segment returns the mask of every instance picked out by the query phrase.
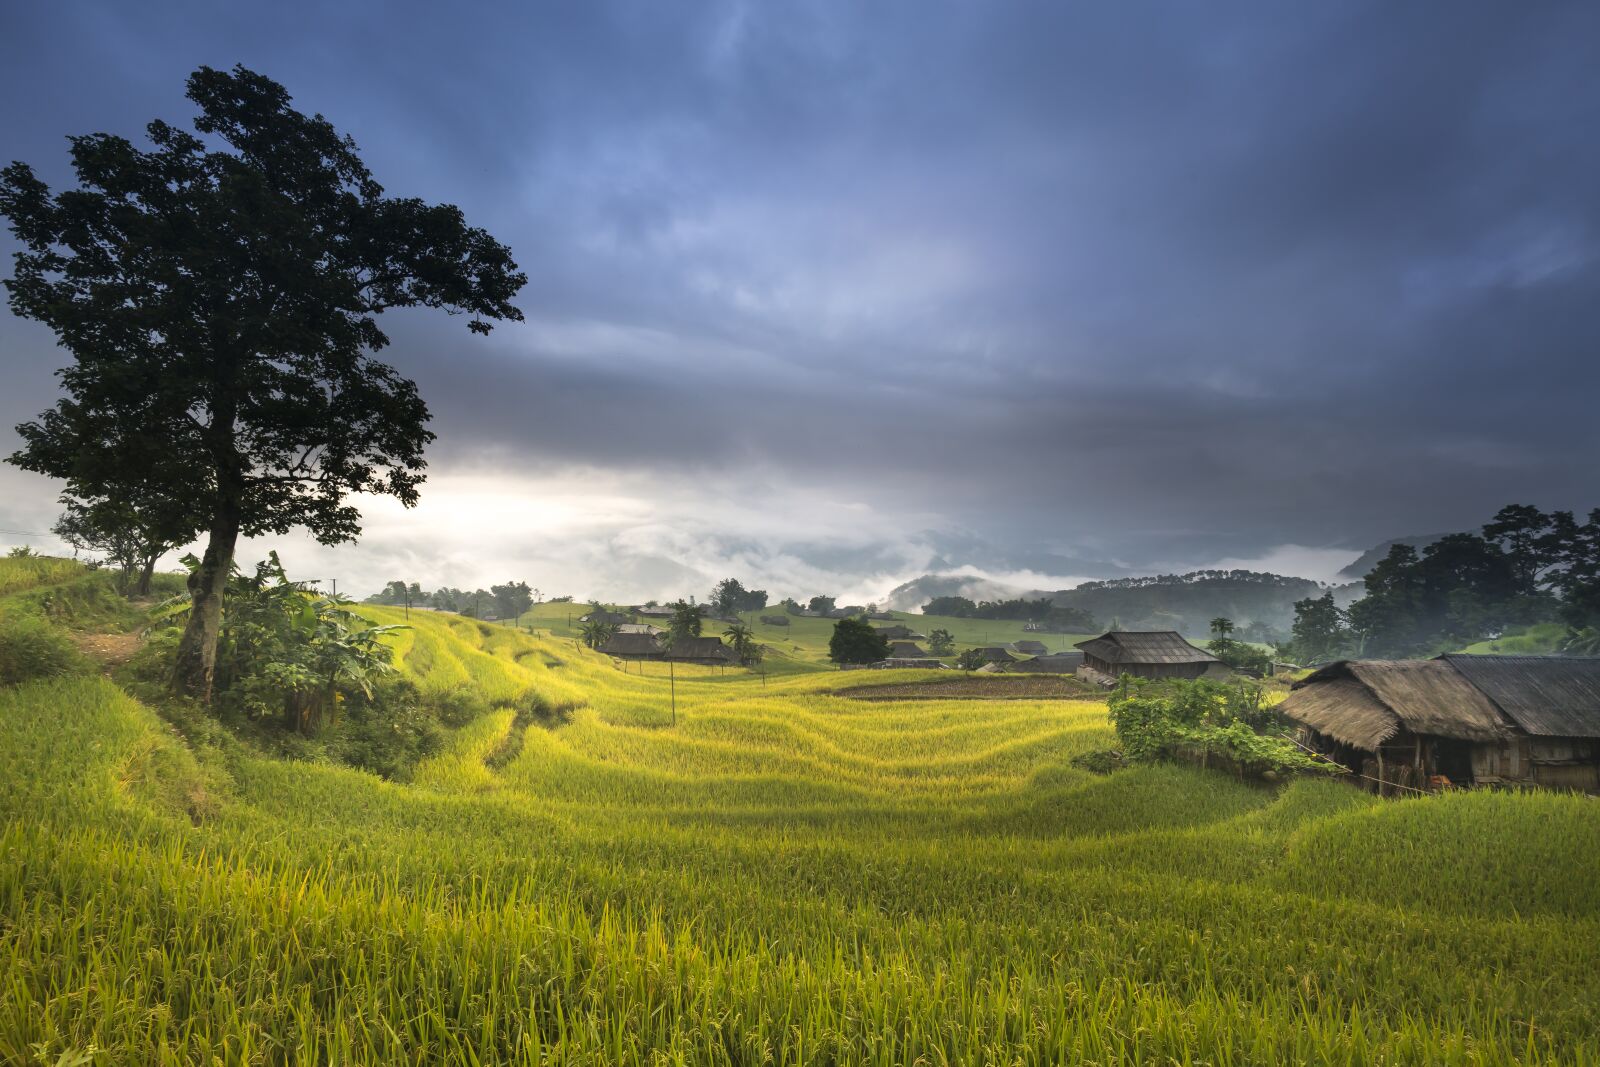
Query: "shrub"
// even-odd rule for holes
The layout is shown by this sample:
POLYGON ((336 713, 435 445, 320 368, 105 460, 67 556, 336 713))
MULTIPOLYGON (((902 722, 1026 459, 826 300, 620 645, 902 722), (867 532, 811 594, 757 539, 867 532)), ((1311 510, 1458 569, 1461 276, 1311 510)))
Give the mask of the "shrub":
POLYGON ((459 728, 487 713, 489 709, 488 702, 476 688, 463 685, 431 695, 427 698, 427 706, 440 723, 451 728, 459 728))
POLYGON ((408 781, 418 761, 438 752, 443 746, 444 732, 433 712, 419 701, 417 690, 411 684, 397 680, 374 687, 371 698, 361 695, 344 702, 343 713, 335 726, 324 733, 327 755, 341 763, 377 774, 388 779, 408 781))
POLYGON ((0 620, 0 685, 13 685, 33 679, 63 675, 81 669, 84 664, 83 658, 65 635, 41 619, 28 616, 14 616, 0 620))
POLYGON ((1110 718, 1128 762, 1146 762, 1214 756, 1233 763, 1241 774, 1262 775, 1299 771, 1338 772, 1340 768, 1316 759, 1279 735, 1289 727, 1286 719, 1262 701, 1260 688, 1250 684, 1224 685, 1205 680, 1153 683, 1127 678, 1110 699, 1110 718))

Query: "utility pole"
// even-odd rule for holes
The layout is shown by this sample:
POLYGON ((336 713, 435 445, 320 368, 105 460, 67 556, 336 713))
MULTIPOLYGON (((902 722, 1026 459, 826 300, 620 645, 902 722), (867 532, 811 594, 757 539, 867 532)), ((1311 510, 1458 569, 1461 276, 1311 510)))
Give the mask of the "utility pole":
POLYGON ((336 598, 338 594, 337 593, 337 579, 331 579, 332 585, 332 596, 336 598))

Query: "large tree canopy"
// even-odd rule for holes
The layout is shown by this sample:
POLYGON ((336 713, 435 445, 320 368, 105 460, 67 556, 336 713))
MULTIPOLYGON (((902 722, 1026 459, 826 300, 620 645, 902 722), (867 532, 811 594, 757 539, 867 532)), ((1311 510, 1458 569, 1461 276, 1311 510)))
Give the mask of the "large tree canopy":
POLYGON ((161 479, 153 490, 191 501, 193 527, 210 535, 204 559, 191 581, 195 605, 180 648, 177 681, 192 694, 209 697, 223 593, 238 537, 305 527, 323 544, 352 540, 359 532, 359 513, 346 500, 351 493, 385 493, 413 505, 423 478, 428 412, 414 384, 371 356, 389 342, 375 320, 389 308, 423 306, 469 316, 469 330, 487 333, 493 320, 522 318, 510 301, 526 280, 504 245, 467 224, 457 207, 384 196, 347 138, 323 118, 295 111, 283 86, 239 66, 229 73, 203 67, 189 78, 187 95, 200 109, 193 134, 157 120, 147 127, 150 150, 104 132, 70 139, 79 188, 54 194, 21 162, 0 170, 0 207, 22 245, 8 287, 12 311, 50 326, 74 360, 61 374, 65 397, 38 421, 18 427, 25 445, 10 461, 68 482, 68 491, 86 499, 119 498, 129 481, 161 479))

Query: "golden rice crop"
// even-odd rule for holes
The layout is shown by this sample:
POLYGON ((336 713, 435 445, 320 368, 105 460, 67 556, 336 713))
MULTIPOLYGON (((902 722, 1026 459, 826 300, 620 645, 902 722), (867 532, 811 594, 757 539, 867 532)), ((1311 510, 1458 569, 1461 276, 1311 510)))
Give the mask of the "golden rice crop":
POLYGON ((625 671, 569 641, 413 611, 412 631, 393 640, 401 669, 426 692, 471 685, 490 706, 404 786, 338 767, 229 754, 197 758, 159 718, 104 679, 74 677, 0 692, 0 1062, 51 1062, 71 1052, 98 1063, 1422 1063, 1600 1062, 1600 903, 1594 894, 1600 803, 1576 797, 1462 796, 1382 804, 1337 782, 1303 781, 1272 792, 1194 768, 1152 767, 1096 778, 1068 760, 1108 740, 1104 705, 1083 701, 854 701, 840 694, 853 675, 682 671, 674 727, 666 676, 625 671), (533 705, 570 709, 570 721, 519 718, 533 705))

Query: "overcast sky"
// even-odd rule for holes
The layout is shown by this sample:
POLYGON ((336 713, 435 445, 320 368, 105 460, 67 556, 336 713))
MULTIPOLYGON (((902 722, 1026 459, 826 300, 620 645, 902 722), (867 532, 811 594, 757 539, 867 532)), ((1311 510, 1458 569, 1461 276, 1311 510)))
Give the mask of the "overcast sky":
MULTIPOLYGON (((392 575, 461 586, 522 577, 549 593, 626 598, 701 593, 726 573, 780 593, 874 594, 932 568, 1052 589, 1082 576, 1240 562, 1323 578, 1376 540, 1476 526, 1508 501, 1586 509, 1600 504, 1600 216, 1600 4, 1484 3, 654 3, 533 4, 62 3, 0 6, 0 158, 25 160, 56 187, 68 180, 64 135, 105 130, 136 137, 153 117, 189 123, 183 80, 197 65, 253 67, 349 133, 388 192, 452 202, 510 246, 531 280, 518 301, 528 320, 480 339, 443 315, 391 315, 389 359, 419 383, 439 436, 418 510, 373 501, 360 547, 329 552, 296 537, 277 542, 291 567, 362 594, 392 575)), ((0 453, 17 447, 12 426, 52 404, 60 355, 47 331, 0 311, 0 453)), ((0 542, 48 545, 57 485, 0 467, 0 542)))

